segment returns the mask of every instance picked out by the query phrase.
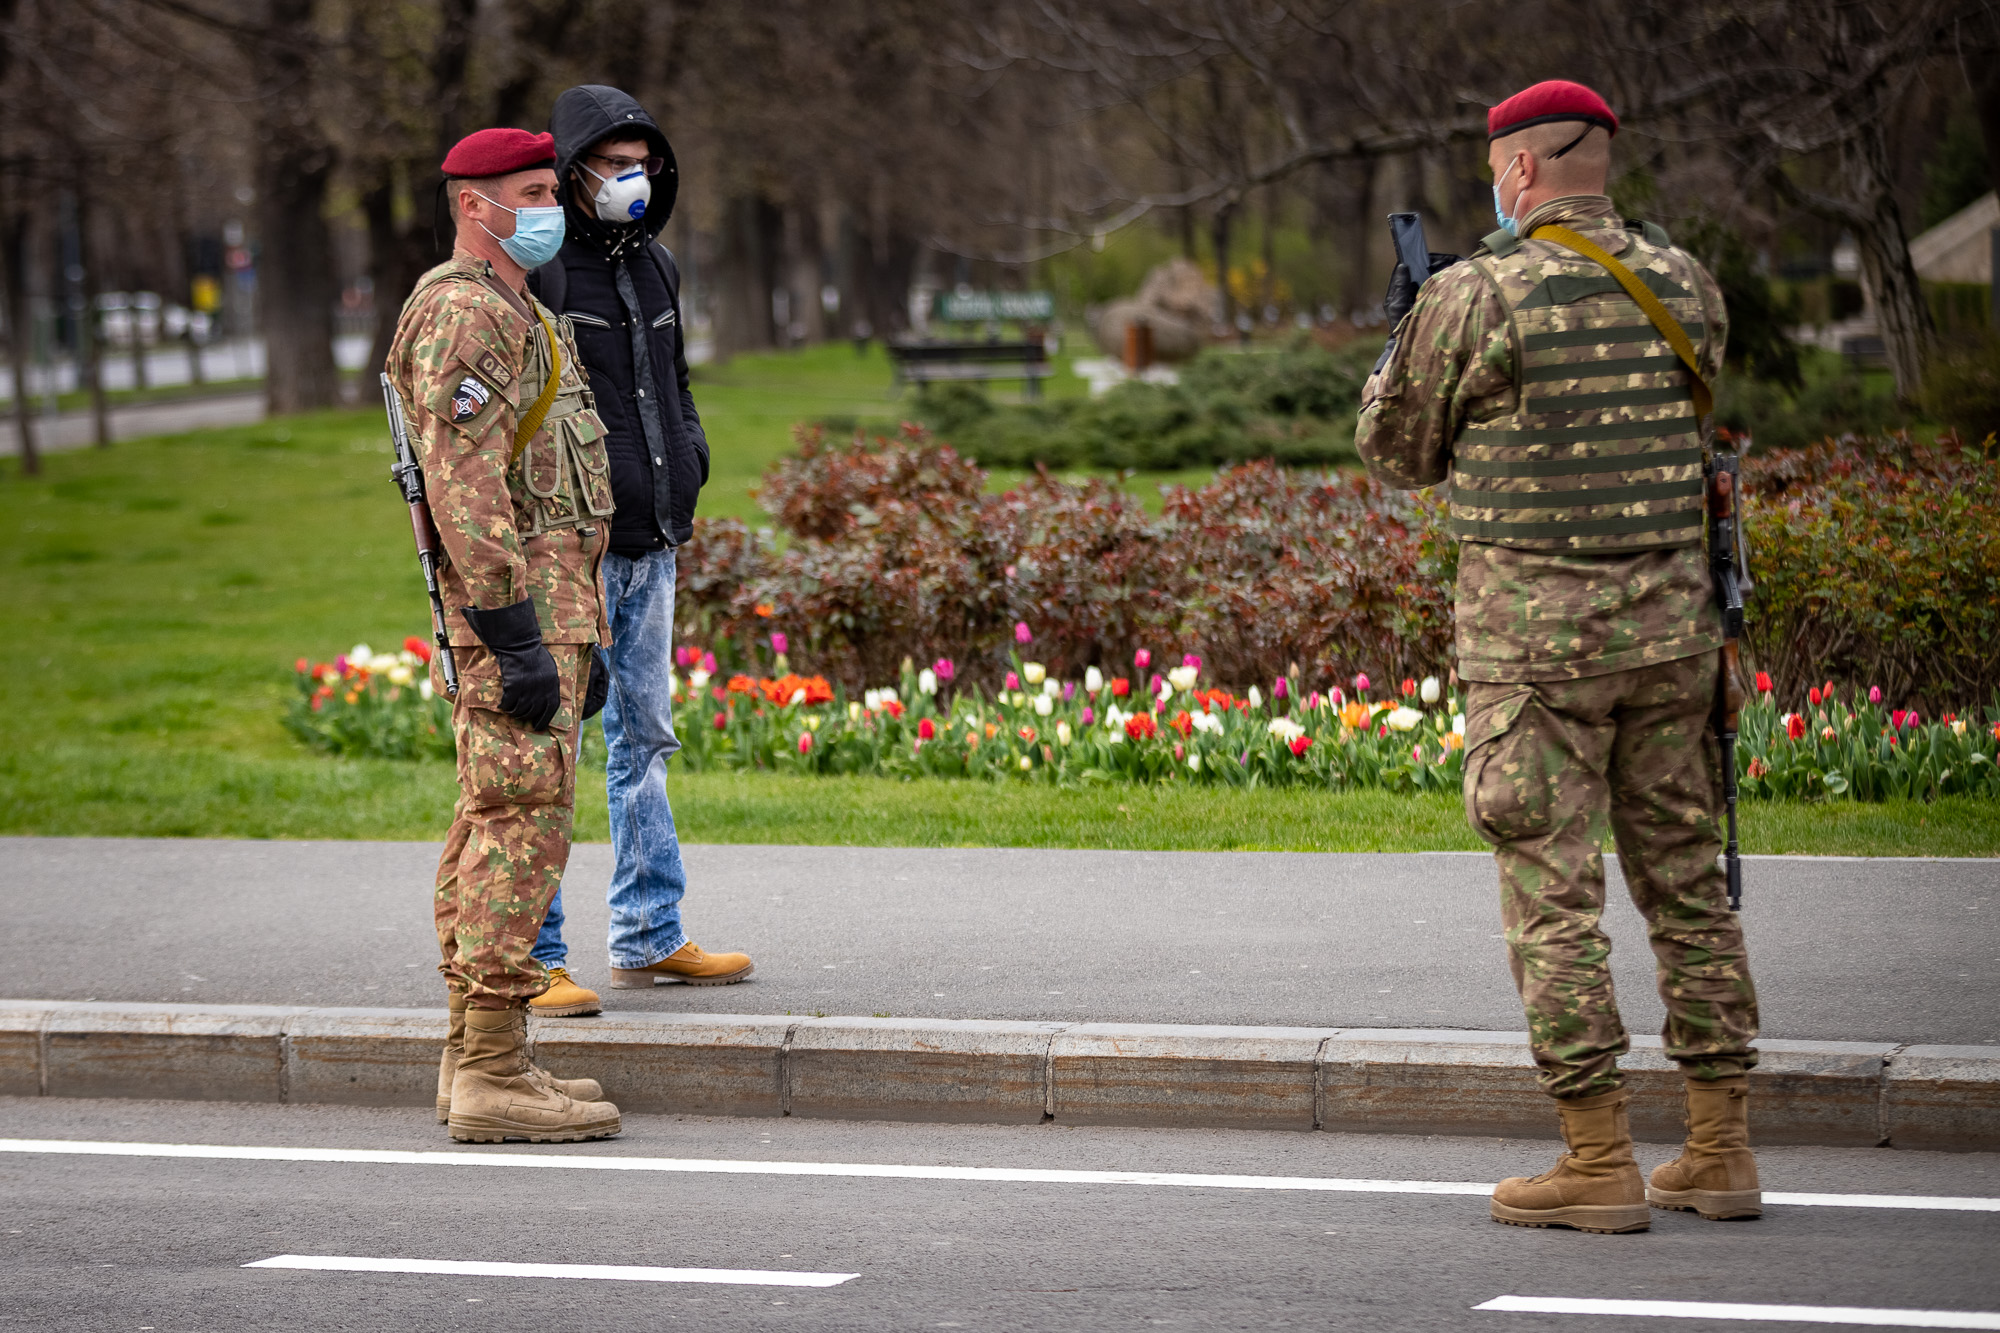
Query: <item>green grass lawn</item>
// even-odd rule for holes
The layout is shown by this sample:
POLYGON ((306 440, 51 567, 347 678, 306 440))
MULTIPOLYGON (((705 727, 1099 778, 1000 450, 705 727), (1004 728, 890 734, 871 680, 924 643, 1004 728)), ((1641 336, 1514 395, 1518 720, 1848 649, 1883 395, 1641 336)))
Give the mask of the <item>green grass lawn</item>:
MULTIPOLYGON (((377 412, 327 413, 49 456, 42 479, 24 480, 10 461, 0 472, 0 586, 10 621, 0 652, 10 724, 0 738, 0 833, 415 838, 439 836, 452 803, 449 765, 331 760, 305 751, 279 727, 295 657, 328 658, 359 640, 390 648, 428 624, 404 514, 387 479, 388 445, 377 412)), ((1383 850, 1477 847, 1451 799, 1187 789, 1056 792, 1025 786, 676 773, 672 788, 689 841, 1383 850)), ((789 423, 802 416, 892 414, 886 361, 840 345, 739 360, 704 375, 697 392, 717 455, 702 512, 755 516, 747 487, 789 444, 789 423)), ((1863 854, 2000 855, 2000 806, 1947 801, 1931 806, 1754 806, 1745 812, 1745 846, 1752 850, 1863 854)), ((579 827, 585 838, 605 837, 602 784, 584 776, 579 827)), ((1127 483, 1143 494, 1161 479, 1145 475, 1127 483)))

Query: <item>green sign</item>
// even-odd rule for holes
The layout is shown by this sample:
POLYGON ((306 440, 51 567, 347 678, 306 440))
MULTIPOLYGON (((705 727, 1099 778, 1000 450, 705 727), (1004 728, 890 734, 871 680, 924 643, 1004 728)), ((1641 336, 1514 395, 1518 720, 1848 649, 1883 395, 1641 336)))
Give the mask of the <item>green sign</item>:
POLYGON ((1044 291, 1027 292, 1015 291, 969 292, 939 292, 935 304, 936 318, 946 321, 979 322, 1002 320, 1046 321, 1054 315, 1052 293, 1044 291))

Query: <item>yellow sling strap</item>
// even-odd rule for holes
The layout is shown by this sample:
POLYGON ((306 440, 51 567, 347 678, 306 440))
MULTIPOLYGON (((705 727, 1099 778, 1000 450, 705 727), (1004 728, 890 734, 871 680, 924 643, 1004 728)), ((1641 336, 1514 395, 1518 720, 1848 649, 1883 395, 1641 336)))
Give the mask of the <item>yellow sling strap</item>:
POLYGON ((1609 253, 1577 233, 1550 223, 1537 228, 1532 234, 1534 239, 1547 239, 1584 256, 1605 268, 1635 302, 1687 367, 1692 377, 1692 395, 1698 417, 1708 417, 1713 411, 1712 393, 1696 361, 1694 349, 1679 322, 1652 291, 1630 270, 1609 253))
POLYGON ((553 405, 557 396, 562 367, 560 345, 553 329, 537 308, 535 314, 547 339, 549 358, 548 375, 540 394, 517 423, 510 455, 510 464, 518 459, 525 446, 540 429, 553 405))

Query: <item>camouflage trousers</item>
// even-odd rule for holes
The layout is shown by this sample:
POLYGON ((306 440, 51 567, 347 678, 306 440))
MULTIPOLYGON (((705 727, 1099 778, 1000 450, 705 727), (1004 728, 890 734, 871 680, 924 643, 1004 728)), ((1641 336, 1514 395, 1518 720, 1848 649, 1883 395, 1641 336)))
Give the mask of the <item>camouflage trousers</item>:
POLYGON ((1555 1097, 1585 1097, 1621 1087, 1617 1058, 1630 1048, 1615 1002, 1608 962, 1611 944, 1599 925, 1606 892, 1602 852, 1607 819, 1632 898, 1646 921, 1666 1016, 1665 1052, 1695 1078, 1729 1077, 1754 1066, 1757 1009, 1740 921, 1727 907, 1725 879, 1716 862, 1721 850, 1719 750, 1707 726, 1718 670, 1716 654, 1706 654, 1575 681, 1468 684, 1464 799, 1469 821, 1497 850, 1504 926, 1512 971, 1526 1011, 1531 1048, 1543 1089, 1555 1097))
POLYGON ((484 647, 455 648, 462 686, 452 709, 460 793, 436 878, 434 916, 441 952, 440 971, 453 991, 465 991, 474 1007, 519 1007, 548 988, 548 973, 530 952, 565 869, 572 836, 580 705, 586 688, 590 653, 580 645, 549 645, 562 677, 562 705, 546 732, 533 731, 498 710, 500 680, 496 660, 484 647))

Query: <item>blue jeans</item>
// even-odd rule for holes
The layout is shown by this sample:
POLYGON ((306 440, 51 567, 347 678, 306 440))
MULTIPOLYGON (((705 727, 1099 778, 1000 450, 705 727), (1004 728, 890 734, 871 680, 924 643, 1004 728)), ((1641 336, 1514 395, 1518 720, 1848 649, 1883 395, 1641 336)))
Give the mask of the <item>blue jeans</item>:
MULTIPOLYGON (((612 637, 610 690, 601 716, 607 747, 607 793, 615 864, 608 892, 610 966, 635 970, 659 962, 686 945, 678 906, 687 886, 674 820, 665 788, 665 762, 681 746, 672 727, 670 679, 675 588, 675 553, 671 548, 634 558, 606 554, 601 572, 612 637)), ((563 966, 568 952, 561 933, 564 917, 560 890, 551 904, 532 953, 545 967, 563 966)))

